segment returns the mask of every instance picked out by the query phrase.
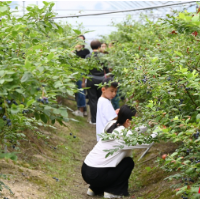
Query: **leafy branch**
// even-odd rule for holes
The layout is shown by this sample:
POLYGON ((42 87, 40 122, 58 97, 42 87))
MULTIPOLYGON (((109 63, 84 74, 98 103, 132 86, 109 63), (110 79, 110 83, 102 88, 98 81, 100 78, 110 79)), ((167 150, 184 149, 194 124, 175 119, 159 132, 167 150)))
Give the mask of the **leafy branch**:
POLYGON ((192 102, 196 107, 195 108, 199 107, 198 106, 195 102, 190 93, 186 88, 187 87, 183 84, 184 87, 188 95, 192 102))

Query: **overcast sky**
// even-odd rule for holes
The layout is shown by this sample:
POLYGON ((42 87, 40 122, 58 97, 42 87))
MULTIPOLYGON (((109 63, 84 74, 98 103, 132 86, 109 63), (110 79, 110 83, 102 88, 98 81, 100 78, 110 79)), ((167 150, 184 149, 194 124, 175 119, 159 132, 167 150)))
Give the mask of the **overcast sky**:
MULTIPOLYGON (((125 2, 126 6, 123 2, 127 1, 86 1, 78 1, 55 1, 54 11, 59 14, 56 16, 62 16, 91 13, 106 11, 118 10, 129 9, 134 8, 130 6, 129 7, 125 2)), ((93 39, 98 38, 99 35, 107 35, 116 28, 111 27, 112 22, 122 22, 125 17, 128 13, 119 13, 117 14, 105 15, 85 17, 73 18, 68 18, 62 19, 63 22, 66 21, 71 24, 76 28, 77 24, 81 24, 82 22, 83 27, 87 30, 94 30, 93 32, 85 34, 87 39, 89 43, 93 39)), ((23 6, 23 1, 13 1, 10 8, 14 8, 17 4, 21 11, 21 15, 23 14, 22 10, 23 6)), ((42 1, 24 1, 25 7, 30 4, 35 4, 42 8, 43 4, 42 1)), ((138 1, 141 7, 147 7, 152 3, 144 1, 138 1)), ((139 13, 136 12, 132 13, 135 20, 139 19, 139 13)), ((155 4, 159 4, 170 1, 154 1, 152 5, 155 4)), ((163 14, 162 10, 157 11, 157 15, 160 15, 159 11, 163 14)), ((156 14, 153 18, 157 18, 156 14)), ((194 10, 189 9, 190 12, 194 10)))

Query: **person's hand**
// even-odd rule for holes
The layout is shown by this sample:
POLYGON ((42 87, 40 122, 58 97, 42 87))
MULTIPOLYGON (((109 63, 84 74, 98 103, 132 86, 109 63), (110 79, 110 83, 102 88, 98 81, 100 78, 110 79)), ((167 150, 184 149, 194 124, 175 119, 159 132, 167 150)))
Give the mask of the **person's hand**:
POLYGON ((81 84, 82 88, 85 88, 86 84, 85 86, 85 82, 82 82, 82 86, 81 84))
POLYGON ((115 111, 118 116, 118 114, 120 109, 116 109, 115 111))

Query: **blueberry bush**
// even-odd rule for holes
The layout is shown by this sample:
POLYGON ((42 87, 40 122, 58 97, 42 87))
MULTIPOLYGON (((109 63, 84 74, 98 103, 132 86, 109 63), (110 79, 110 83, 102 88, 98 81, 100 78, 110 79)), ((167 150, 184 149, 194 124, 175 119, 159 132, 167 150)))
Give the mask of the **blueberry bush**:
MULTIPOLYGON (((81 34, 81 30, 72 29, 71 25, 67 24, 64 25, 54 22, 53 18, 55 14, 52 10, 54 3, 50 2, 43 2, 44 6, 41 8, 35 5, 31 5, 26 8, 27 12, 22 16, 16 16, 15 11, 11 11, 9 6, 10 2, 1 1, 0 5, 0 59, 0 143, 9 145, 10 143, 15 144, 17 140, 25 137, 25 130, 28 129, 38 132, 38 126, 50 126, 57 121, 61 124, 70 120, 66 108, 56 102, 56 97, 61 96, 65 97, 73 94, 76 90, 75 81, 79 79, 82 72, 87 72, 86 62, 82 59, 75 58, 74 50, 74 46, 81 42, 76 37, 81 34)), ((0 153, 0 157, 8 157, 16 160, 16 156, 4 152, 4 154, 0 153)))
MULTIPOLYGON (((139 23, 132 20, 130 16, 122 23, 115 25, 119 29, 103 39, 115 42, 114 48, 109 49, 109 53, 103 58, 112 69, 112 73, 120 84, 121 95, 125 96, 128 104, 137 108, 140 114, 134 120, 134 127, 142 124, 148 127, 148 137, 144 134, 139 134, 133 129, 133 136, 127 136, 125 131, 123 135, 126 144, 131 145, 138 143, 150 143, 153 141, 159 142, 161 140, 174 142, 179 146, 174 153, 167 155, 166 159, 157 158, 157 161, 164 170, 177 172, 172 176, 166 178, 169 179, 179 179, 179 184, 173 186, 179 195, 183 198, 199 198, 200 174, 200 139, 199 135, 200 129, 200 33, 200 17, 199 13, 192 13, 185 12, 181 13, 177 13, 173 16, 168 15, 165 19, 160 19, 156 22, 150 21, 147 17, 143 17, 143 21, 139 23), (158 136, 154 139, 149 135, 153 132, 157 132, 158 136)), ((109 137, 105 133, 104 138, 109 137)), ((113 153, 116 149, 109 152, 113 153)), ((123 146, 117 148, 122 148, 123 146)))

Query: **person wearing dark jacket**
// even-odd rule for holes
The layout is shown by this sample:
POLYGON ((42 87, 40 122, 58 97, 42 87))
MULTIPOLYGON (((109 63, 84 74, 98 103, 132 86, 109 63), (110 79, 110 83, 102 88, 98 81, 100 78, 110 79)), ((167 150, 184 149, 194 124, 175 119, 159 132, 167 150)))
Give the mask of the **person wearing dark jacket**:
MULTIPOLYGON (((89 101, 91 115, 91 119, 90 124, 96 124, 96 123, 97 103, 99 98, 101 95, 101 89, 97 86, 95 85, 101 83, 104 78, 104 67, 101 69, 100 69, 96 67, 92 69, 91 69, 88 76, 91 78, 87 79, 87 83, 86 86, 90 88, 87 90, 89 101)), ((87 55, 86 58, 90 60, 89 62, 92 62, 93 59, 97 61, 96 65, 101 65, 100 60, 101 54, 99 51, 101 47, 101 42, 97 40, 93 40, 90 45, 93 51, 93 52, 87 55)), ((85 87, 85 79, 83 79, 82 83, 82 87, 85 87)))
MULTIPOLYGON (((80 92, 80 90, 79 92, 75 94, 78 110, 74 111, 73 113, 74 115, 83 117, 87 113, 86 110, 86 103, 84 91, 80 92)), ((83 59, 86 58, 87 55, 91 53, 90 52, 88 49, 86 49, 84 45, 79 44, 74 48, 76 48, 75 52, 77 56, 83 58, 83 59)), ((78 89, 80 89, 82 88, 82 80, 79 80, 76 82, 78 89)), ((84 35, 80 35, 79 38, 80 39, 84 40, 85 42, 85 37, 84 35)))

